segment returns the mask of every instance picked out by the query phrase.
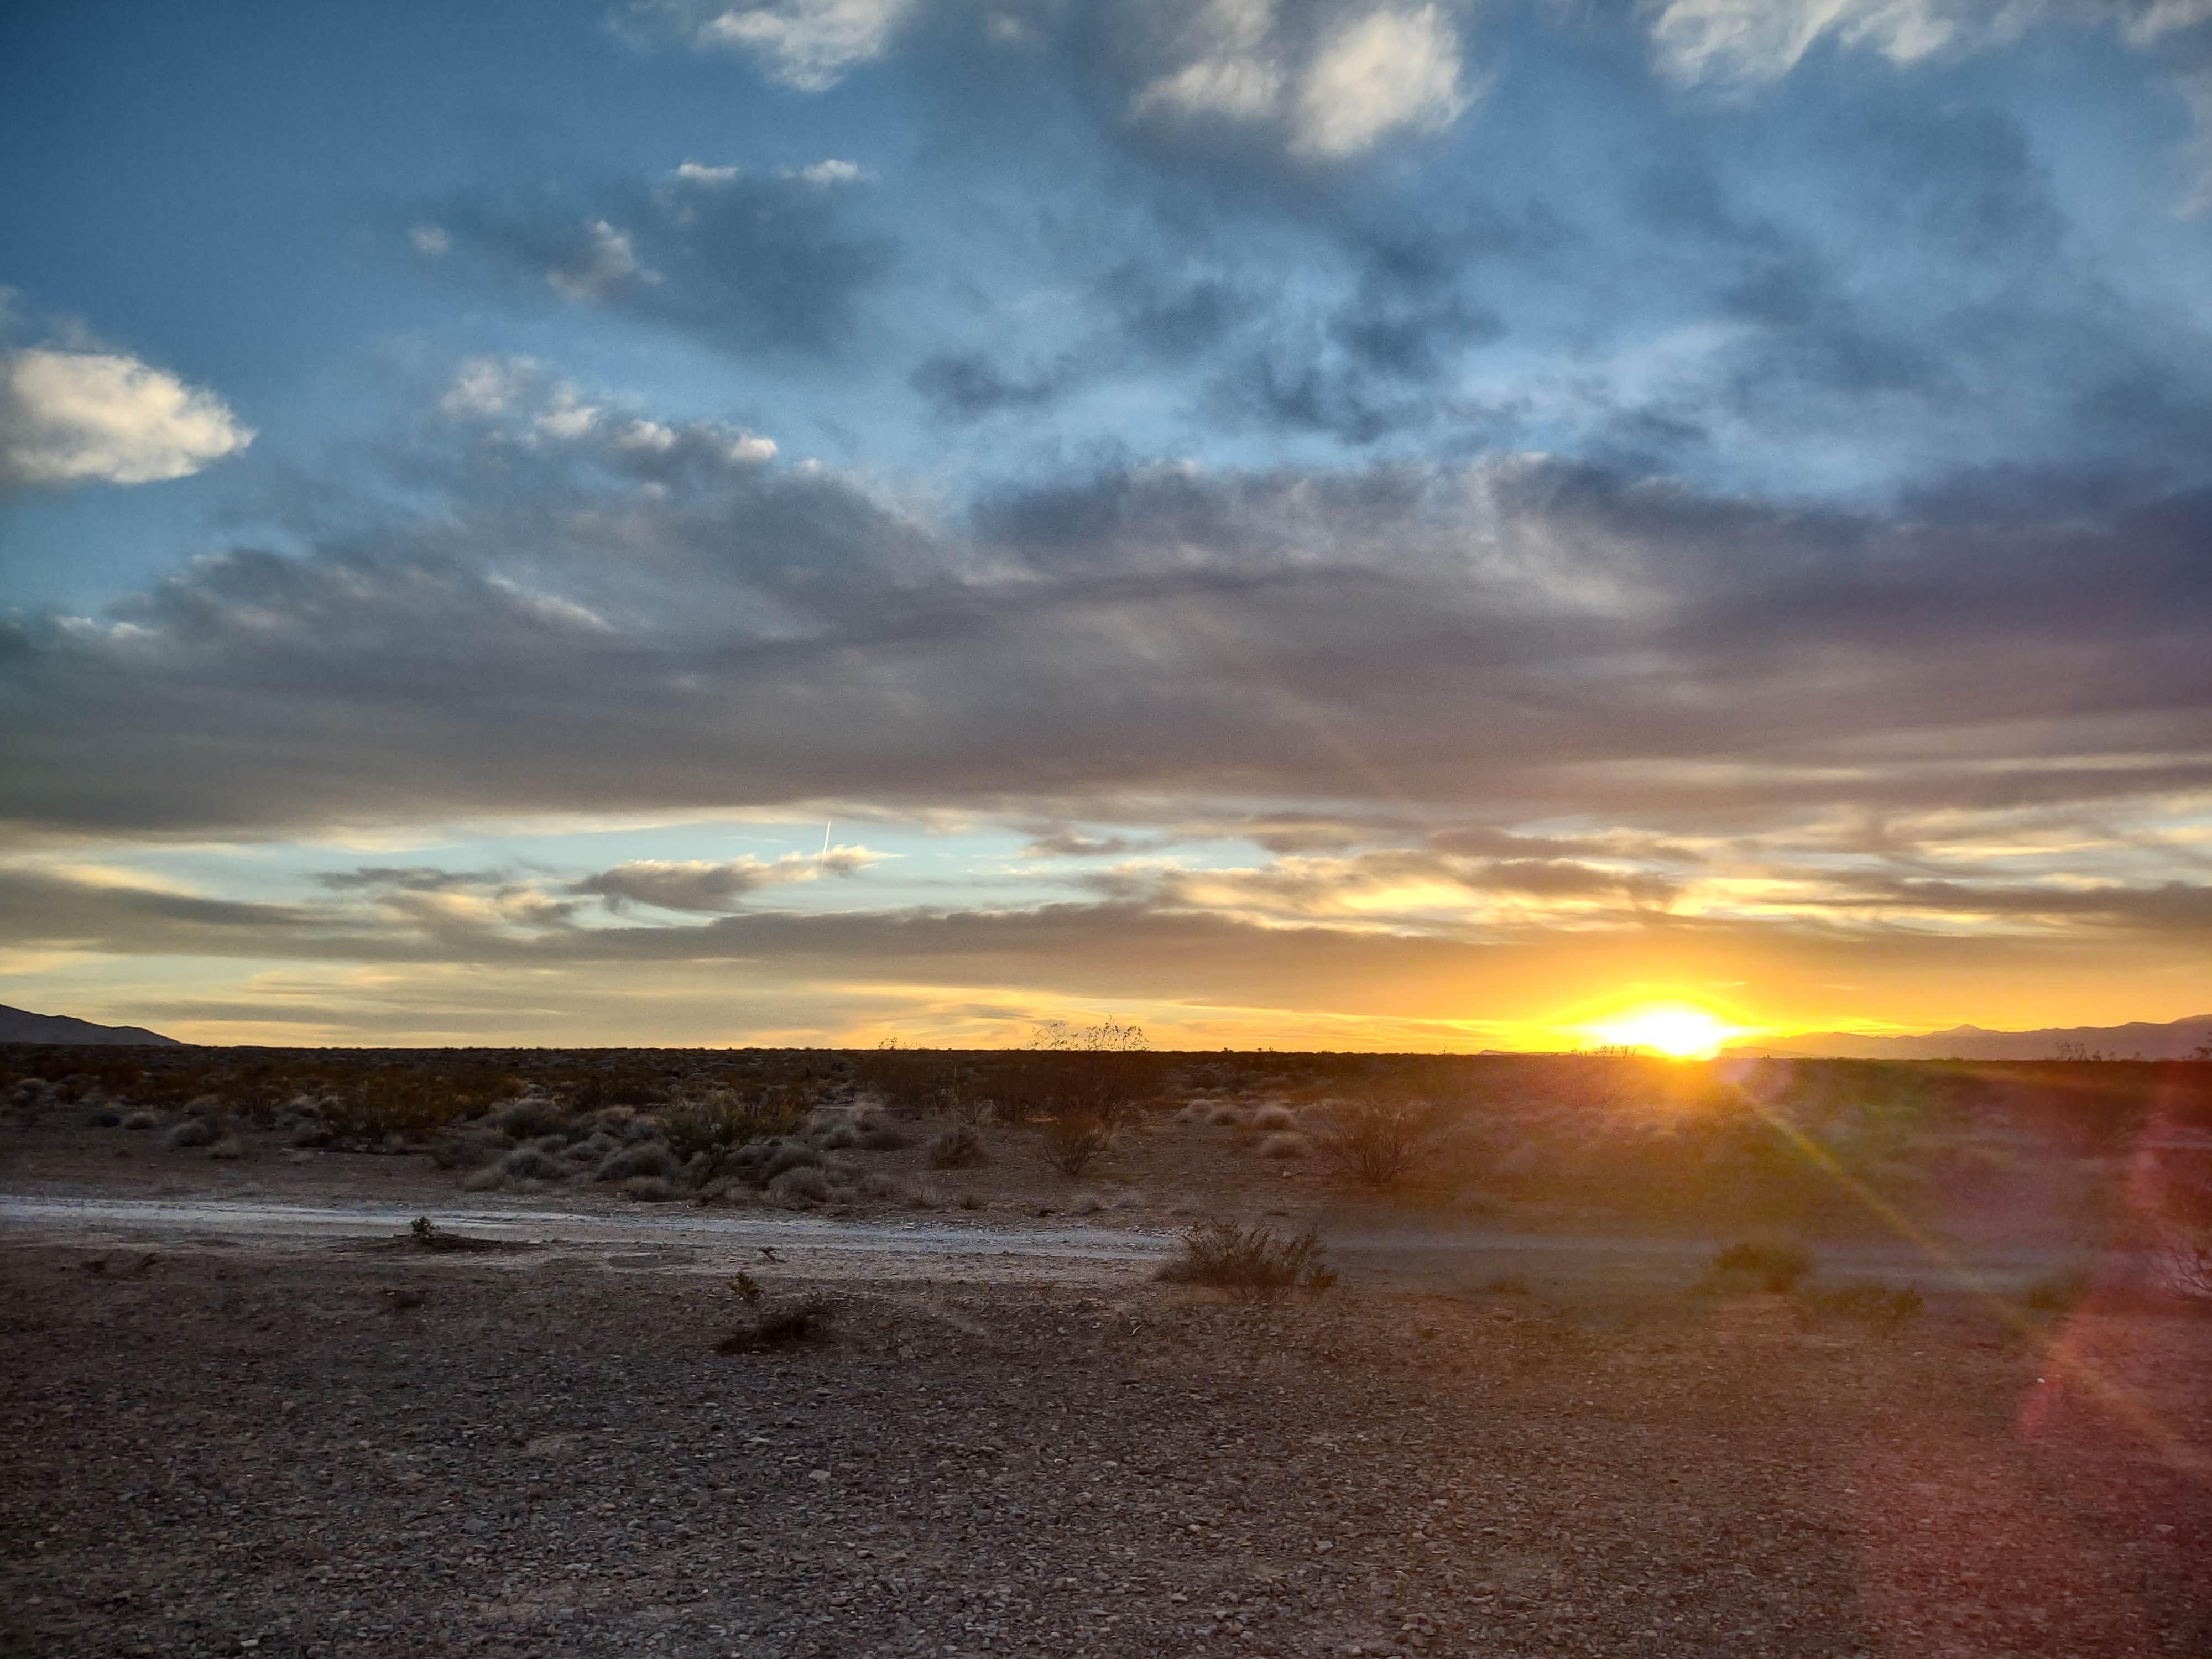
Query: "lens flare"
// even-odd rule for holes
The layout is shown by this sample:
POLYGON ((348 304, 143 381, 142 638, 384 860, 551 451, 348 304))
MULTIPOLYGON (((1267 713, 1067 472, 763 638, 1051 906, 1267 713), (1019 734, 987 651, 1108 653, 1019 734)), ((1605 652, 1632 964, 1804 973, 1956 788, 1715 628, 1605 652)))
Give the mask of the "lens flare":
POLYGON ((1679 1060, 1711 1058, 1729 1041, 1753 1034, 1757 1028, 1737 1026, 1702 1008, 1683 1003, 1658 1003, 1639 1006, 1584 1026, 1588 1034, 1607 1045, 1644 1049, 1679 1060))

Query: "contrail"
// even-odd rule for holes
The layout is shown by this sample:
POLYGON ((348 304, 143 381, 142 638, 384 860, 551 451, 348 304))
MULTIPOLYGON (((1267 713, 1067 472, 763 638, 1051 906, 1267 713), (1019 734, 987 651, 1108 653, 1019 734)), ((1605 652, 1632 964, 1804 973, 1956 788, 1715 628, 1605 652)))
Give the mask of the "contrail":
POLYGON ((822 873, 826 865, 826 855, 830 847, 830 832, 835 818, 825 822, 825 829, 822 851, 817 856, 817 876, 822 873))

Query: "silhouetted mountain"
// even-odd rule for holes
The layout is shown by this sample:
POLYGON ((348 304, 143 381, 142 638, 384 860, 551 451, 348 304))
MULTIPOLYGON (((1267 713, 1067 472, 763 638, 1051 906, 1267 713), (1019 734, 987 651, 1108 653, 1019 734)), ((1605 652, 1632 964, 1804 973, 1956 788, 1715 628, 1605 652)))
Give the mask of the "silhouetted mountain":
POLYGON ((2108 1027, 2048 1028, 2021 1031, 1994 1031, 1967 1024, 1928 1034, 1884 1037, 1838 1032, 1802 1034, 1731 1045, 1731 1054, 1902 1060, 1922 1059, 2036 1060, 2099 1057, 2112 1059, 2187 1059, 2212 1044, 2212 1015, 2200 1015, 2163 1024, 2138 1022, 2108 1027))
POLYGON ((142 1028, 129 1026, 104 1026, 69 1016, 39 1014, 0 1005, 0 1042, 27 1042, 76 1045, 104 1044, 183 1046, 175 1039, 142 1028))

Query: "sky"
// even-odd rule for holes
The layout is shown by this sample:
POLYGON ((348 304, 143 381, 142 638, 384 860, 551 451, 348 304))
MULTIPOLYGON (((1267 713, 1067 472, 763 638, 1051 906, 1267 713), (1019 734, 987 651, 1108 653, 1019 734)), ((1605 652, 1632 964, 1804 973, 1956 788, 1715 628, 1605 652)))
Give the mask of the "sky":
POLYGON ((293 1044, 1009 1044, 1048 1019, 1141 1024, 1158 1047, 1423 1049, 1571 1046, 1647 1003, 1686 1004, 1743 1033, 2094 1024, 2212 1011, 2212 0, 679 0, 166 5, 87 1, 0 12, 0 1000, 217 1042, 293 1044))

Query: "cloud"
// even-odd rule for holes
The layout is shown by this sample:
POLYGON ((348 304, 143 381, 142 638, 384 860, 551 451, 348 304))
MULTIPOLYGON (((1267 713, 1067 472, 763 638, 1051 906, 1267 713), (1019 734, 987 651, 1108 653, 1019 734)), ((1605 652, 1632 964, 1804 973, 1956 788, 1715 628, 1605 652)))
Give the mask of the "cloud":
POLYGON ((782 177, 688 161, 656 180, 625 180, 532 194, 465 194, 434 204, 453 250, 440 266, 453 279, 495 284, 521 297, 546 296, 672 328, 726 348, 778 347, 817 353, 835 349, 851 331, 859 301, 890 269, 890 243, 848 228, 851 193, 802 173, 782 177))
POLYGON ((495 443, 520 442, 528 447, 562 446, 652 486, 691 467, 763 466, 778 455, 775 440, 725 422, 708 421, 670 424, 647 419, 617 404, 594 402, 583 389, 548 372, 541 364, 528 357, 474 357, 463 362, 437 402, 439 411, 461 423, 474 425, 495 443))
POLYGON ((878 58, 912 7, 913 0, 777 0, 775 4, 725 7, 707 0, 634 0, 629 13, 634 24, 650 31, 673 33, 696 51, 738 52, 755 58, 774 80, 797 89, 817 93, 835 86, 853 66, 878 58))
POLYGON ((1401 11, 1382 9, 1352 21, 1328 40, 1316 53, 1297 90, 1293 151, 1327 160, 1361 154, 1398 130, 1436 132, 1455 122, 1470 101, 1461 88, 1462 65, 1455 36, 1435 5, 1401 11))
POLYGON ((785 176, 819 187, 829 187, 857 182, 868 176, 856 162, 834 158, 826 158, 821 161, 787 171, 785 176))
POLYGON ((1841 45, 1874 50, 1897 64, 1912 63, 1952 45, 1965 27, 1986 27, 2005 8, 1986 0, 1668 0, 1657 11, 1650 29, 1663 70, 1680 81, 1772 81, 1789 74, 1816 42, 1831 35, 1841 45))
POLYGON ((1279 15, 1274 0, 1209 0, 1189 14, 1178 33, 1176 64, 1152 76, 1129 97, 1128 110, 1139 120, 1172 121, 1212 118, 1243 124, 1280 124, 1290 154, 1310 161, 1342 161, 1364 154, 1396 133, 1439 131, 1451 125, 1472 102, 1462 82, 1462 63, 1457 35, 1437 6, 1353 6, 1322 21, 1318 30, 1297 28, 1279 15))
POLYGON ((545 272, 545 281, 562 298, 577 303, 594 300, 623 285, 634 282, 648 287, 660 284, 661 275, 639 264, 629 232, 619 230, 603 219, 580 227, 585 240, 580 248, 545 272))
POLYGON ((131 484, 185 477, 247 447, 256 436, 215 393, 189 386, 178 377, 126 354, 91 349, 33 348, 0 354, 0 487, 60 487, 94 481, 131 484))
POLYGON ((609 909, 619 912, 632 903, 683 912, 727 912, 737 908, 737 900, 766 887, 816 879, 823 874, 853 877, 881 860, 881 855, 864 848, 840 845, 819 855, 790 854, 772 861, 749 855, 726 862, 633 860, 579 880, 568 888, 571 893, 601 896, 609 909))
POLYGON ((1075 364, 1067 361, 1036 373, 1010 378, 981 353, 934 354, 916 367, 908 383, 945 417, 971 421, 1009 409, 1035 408, 1052 401, 1074 381, 1075 364))
POLYGON ((1782 79, 1821 41, 1875 52, 1896 64, 1907 65, 1948 52, 1979 52, 2009 44, 2037 25, 2111 26, 2127 44, 2143 50, 2212 21, 2211 0, 1665 0, 1655 11, 1650 32, 1662 70, 1681 82, 1761 83, 1782 79))
POLYGON ((1193 465, 1108 466, 994 492, 960 513, 904 502, 842 475, 741 460, 741 429, 652 418, 511 362, 465 367, 395 491, 375 478, 329 539, 289 556, 243 547, 196 562, 96 618, 22 612, 0 623, 0 815, 18 834, 248 834, 496 813, 776 807, 822 799, 1078 821, 1129 799, 1176 823, 1312 804, 1507 825, 1572 813, 1662 836, 1687 823, 1732 833, 1968 799, 1979 810, 2102 801, 2113 810, 2212 788, 2212 679, 2201 562, 2212 495, 2097 477, 2045 479, 2041 497, 1962 483, 1887 511, 1764 502, 1622 471, 1536 459, 1213 471, 1193 465))

